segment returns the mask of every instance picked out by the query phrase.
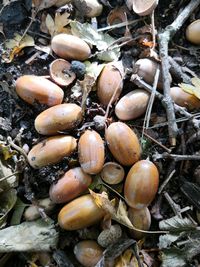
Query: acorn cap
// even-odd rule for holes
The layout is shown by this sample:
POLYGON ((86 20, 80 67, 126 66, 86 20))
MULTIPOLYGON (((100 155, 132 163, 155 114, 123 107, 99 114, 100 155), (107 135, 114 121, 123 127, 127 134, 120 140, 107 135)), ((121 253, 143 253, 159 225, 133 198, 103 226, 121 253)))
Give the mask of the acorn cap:
POLYGON ((143 16, 150 15, 152 12, 156 7, 158 3, 158 0, 133 0, 133 11, 139 15, 139 16, 143 16))
POLYGON ((50 75, 53 81, 57 83, 58 85, 63 86, 68 86, 74 81, 76 77, 75 73, 70 70, 71 64, 67 61, 63 59, 55 59, 50 65, 50 75))

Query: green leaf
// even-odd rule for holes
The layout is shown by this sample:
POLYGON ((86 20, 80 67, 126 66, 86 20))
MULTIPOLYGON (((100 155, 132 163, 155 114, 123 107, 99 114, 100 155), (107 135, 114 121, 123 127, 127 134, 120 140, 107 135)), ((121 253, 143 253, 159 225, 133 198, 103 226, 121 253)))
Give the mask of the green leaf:
POLYGON ((161 256, 162 262, 161 267, 182 267, 186 266, 186 264, 185 251, 175 247, 173 248, 167 249, 162 252, 161 256))
POLYGON ((24 222, 18 225, 8 227, 0 231, 0 253, 9 252, 15 252, 19 251, 20 252, 49 251, 56 248, 58 240, 58 233, 55 228, 51 219, 47 222, 41 219, 31 222, 24 222))
POLYGON ((159 247, 160 249, 167 248, 174 242, 178 240, 180 235, 179 233, 177 234, 171 234, 161 235, 159 238, 159 247))
POLYGON ((161 221, 160 220, 159 227, 162 230, 178 231, 179 232, 187 230, 195 229, 196 227, 196 226, 190 219, 186 218, 181 218, 178 216, 176 216, 172 217, 172 218, 161 221))
POLYGON ((18 198, 16 203, 14 207, 14 211, 10 222, 10 225, 16 225, 20 224, 22 216, 23 216, 24 210, 28 205, 29 207, 29 205, 24 203, 18 198))
POLYGON ((6 191, 0 194, 0 226, 1 226, 5 223, 7 216, 10 211, 14 206, 17 200, 17 193, 15 189, 11 189, 8 191, 6 191))

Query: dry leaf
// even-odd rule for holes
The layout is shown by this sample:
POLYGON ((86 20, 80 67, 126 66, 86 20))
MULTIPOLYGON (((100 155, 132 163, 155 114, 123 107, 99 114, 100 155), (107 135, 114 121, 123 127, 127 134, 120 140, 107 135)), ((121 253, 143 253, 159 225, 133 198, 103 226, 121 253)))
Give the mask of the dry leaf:
POLYGON ((3 154, 4 160, 8 160, 9 159, 14 155, 16 154, 16 151, 11 151, 10 147, 2 143, 0 143, 0 153, 3 154))
POLYGON ((118 259, 115 265, 115 267, 139 267, 138 262, 136 258, 133 254, 132 250, 128 249, 118 258, 118 259))
POLYGON ((8 63, 12 62, 15 56, 19 54, 23 48, 31 46, 34 46, 34 39, 30 36, 26 34, 22 39, 22 36, 17 33, 15 33, 14 36, 14 38, 9 40, 5 43, 5 47, 9 50, 9 58, 4 58, 5 62, 8 63))
POLYGON ((200 98, 200 79, 196 77, 195 77, 191 79, 191 81, 193 85, 183 83, 179 84, 179 85, 183 91, 184 91, 190 94, 196 96, 199 100, 200 98))
POLYGON ((47 15, 46 20, 46 25, 49 32, 51 36, 52 37, 60 33, 69 33, 71 32, 70 29, 65 28, 65 26, 69 24, 71 20, 69 18, 70 14, 66 12, 62 14, 56 12, 54 20, 53 19, 49 14, 47 15))

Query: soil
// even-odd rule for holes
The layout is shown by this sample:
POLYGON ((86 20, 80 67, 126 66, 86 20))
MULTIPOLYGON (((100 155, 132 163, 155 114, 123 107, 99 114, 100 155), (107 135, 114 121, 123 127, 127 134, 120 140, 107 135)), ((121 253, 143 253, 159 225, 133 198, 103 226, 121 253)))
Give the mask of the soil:
MULTIPOLYGON (((45 110, 46 106, 36 103, 32 106, 26 103, 18 97, 15 91, 15 83, 17 78, 25 74, 44 75, 49 75, 49 65, 56 56, 48 55, 43 53, 29 64, 25 62, 37 51, 33 48, 27 47, 10 63, 5 63, 1 57, 0 74, 0 140, 6 142, 9 136, 22 148, 26 147, 30 148, 45 138, 38 134, 34 127, 34 120, 41 111, 45 110)), ((155 159, 155 154, 165 152, 162 147, 144 136, 142 159, 149 158, 154 161, 160 171, 160 186, 175 167, 175 175, 164 188, 163 193, 157 195, 154 201, 150 206, 150 210, 152 218, 151 230, 158 230, 158 225, 160 220, 169 218, 175 215, 170 201, 166 199, 166 192, 174 202, 182 208, 192 205, 192 209, 187 211, 187 215, 192 217, 196 221, 196 211, 199 207, 200 196, 194 200, 192 193, 192 186, 184 192, 179 189, 187 182, 198 185, 200 175, 196 170, 199 165, 198 161, 176 161, 169 159, 155 159)), ((49 197, 49 186, 58 179, 69 169, 79 165, 76 151, 71 157, 63 159, 60 163, 35 170, 23 161, 21 165, 15 166, 20 172, 20 182, 17 188, 18 196, 23 202, 29 204, 38 199, 49 197)), ((169 51, 170 56, 186 69, 186 73, 190 70, 200 77, 200 46, 194 46, 185 39, 185 30, 187 25, 195 19, 200 19, 200 8, 191 16, 170 42, 169 51)), ((52 262, 49 266, 81 266, 73 256, 73 247, 80 239, 96 239, 100 230, 100 226, 94 226, 87 230, 68 232, 60 229, 57 224, 57 228, 60 234, 58 250, 49 254, 52 262), (61 259, 66 257, 65 262, 61 259)), ((31 1, 16 1, 6 7, 1 16, 0 21, 3 25, 4 35, 0 33, 0 54, 5 52, 4 41, 12 37, 15 32, 22 34, 26 29, 31 15, 31 1)), ((149 128, 147 132, 152 138, 170 149, 165 111, 161 104, 160 100, 156 99, 154 103, 149 128)), ((189 1, 166 0, 160 1, 155 13, 155 23, 157 31, 163 29, 173 21, 189 1)), ((194 155, 200 152, 200 143, 198 139, 189 146, 185 146, 187 141, 196 131, 191 123, 187 121, 177 123, 180 129, 176 147, 173 150, 172 154, 179 154, 194 155)), ((87 100, 85 118, 83 124, 78 128, 68 133, 78 139, 87 123, 93 122, 93 118, 97 115, 104 115, 105 108, 100 104, 95 91, 91 92, 87 100)), ((127 46, 122 47, 122 59, 127 69, 132 67, 132 62, 136 61, 146 47, 137 44, 133 47, 127 46)), ((54 14, 55 8, 51 7, 45 11, 40 12, 28 32, 34 39, 36 44, 40 43, 41 38, 46 42, 49 42, 49 35, 40 31, 40 19, 43 12, 54 14), (46 38, 41 37, 42 33, 46 38)), ((157 247, 159 235, 147 235, 141 247, 147 251, 157 251, 149 253, 155 263, 147 266, 159 266, 160 262, 157 247)), ((31 265, 27 263, 31 256, 25 253, 13 254, 6 264, 13 267, 34 266, 45 266, 43 265, 31 265)), ((144 116, 132 121, 127 122, 137 133, 141 138, 144 116)), ((105 12, 98 18, 99 28, 106 26, 106 18, 111 8, 105 6, 105 12)), ((71 98, 70 89, 65 91, 64 102, 74 102, 81 105, 81 97, 76 99, 71 98)), ((133 88, 133 84, 129 81, 130 75, 125 78, 123 96, 133 88)), ((63 205, 57 205, 50 217, 57 223, 57 214, 63 205)), ((106 161, 115 160, 106 146, 106 161)), ((113 106, 108 116, 112 122, 116 120, 113 106)), ((126 227, 122 227, 124 238, 131 238, 130 234, 126 227)), ((121 1, 109 1, 111 5, 115 6, 125 4, 121 1)), ((173 86, 177 85, 181 81, 180 77, 173 79, 173 86)), ((119 31, 111 34, 117 38, 121 36, 119 31)), ((111 198, 117 196, 114 192, 108 191, 111 198)), ((122 193, 122 186, 114 188, 122 193)), ((198 266, 198 257, 196 265, 191 261, 191 266, 198 266)), ((103 138, 104 130, 99 131, 103 138)), ((137 27, 144 26, 143 21, 137 27)), ((134 27, 130 30, 134 36, 134 27)), ((132 19, 138 18, 137 15, 133 15, 132 19)), ((151 23, 147 17, 146 24, 151 23)), ((9 226, 10 215, 6 225, 9 226)), ((125 168, 126 174, 130 168, 125 168)), ((17 154, 18 160, 21 154, 17 154)))

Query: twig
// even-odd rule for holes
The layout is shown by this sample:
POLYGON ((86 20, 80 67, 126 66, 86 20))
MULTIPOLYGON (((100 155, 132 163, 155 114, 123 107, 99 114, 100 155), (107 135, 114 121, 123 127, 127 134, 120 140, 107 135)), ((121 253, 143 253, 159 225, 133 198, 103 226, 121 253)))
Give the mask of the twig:
POLYGON ((129 25, 133 25, 143 20, 144 19, 139 19, 135 20, 132 20, 128 22, 127 21, 120 23, 112 25, 102 28, 98 29, 97 31, 99 32, 112 29, 119 28, 129 25))
POLYGON ((169 62, 171 67, 170 69, 171 73, 173 73, 176 77, 181 79, 184 83, 189 83, 191 82, 191 78, 186 74, 183 71, 181 66, 171 57, 167 58, 169 59, 169 62))
POLYGON ((161 185, 159 189, 158 194, 161 194, 163 190, 168 183, 171 179, 175 173, 176 172, 175 168, 170 174, 164 181, 161 185))
POLYGON ((154 159, 172 159, 177 162, 178 161, 193 160, 200 160, 200 155, 182 155, 174 154, 170 154, 166 152, 162 153, 164 154, 155 153, 153 156, 154 159))
POLYGON ((0 177, 0 182, 1 182, 7 179, 20 173, 20 172, 17 171, 7 176, 5 176, 1 178, 0 177))
POLYGON ((155 139, 153 138, 145 132, 143 132, 144 136, 145 136, 155 143, 161 147, 169 153, 172 151, 165 146, 159 142, 155 139))
POLYGON ((156 91, 157 86, 160 73, 159 67, 156 71, 156 72, 153 85, 151 95, 148 103, 147 110, 146 114, 145 115, 143 126, 142 137, 144 132, 149 126, 150 118, 153 105, 155 97, 156 91))
POLYGON ((164 192, 164 195, 169 204, 173 211, 175 215, 181 216, 181 209, 179 205, 175 203, 167 192, 164 192))
POLYGON ((152 37, 153 45, 151 49, 152 50, 156 49, 155 48, 156 42, 156 37, 155 22, 155 11, 153 10, 151 15, 151 19, 152 33, 152 37))
POLYGON ((28 158, 27 155, 24 150, 13 142, 10 136, 8 136, 7 139, 9 144, 16 150, 21 154, 22 154, 26 161, 28 162, 28 158))
POLYGON ((162 71, 163 80, 164 100, 163 104, 164 103, 166 110, 169 125, 168 126, 168 127, 170 142, 173 146, 176 144, 176 137, 178 133, 178 127, 177 127, 175 115, 173 103, 170 94, 170 88, 169 69, 168 48, 169 42, 176 32, 180 29, 183 24, 197 7, 200 3, 200 0, 191 0, 191 1, 183 10, 174 21, 171 25, 169 25, 165 28, 164 32, 162 32, 158 35, 159 45, 159 50, 160 54, 162 71))

